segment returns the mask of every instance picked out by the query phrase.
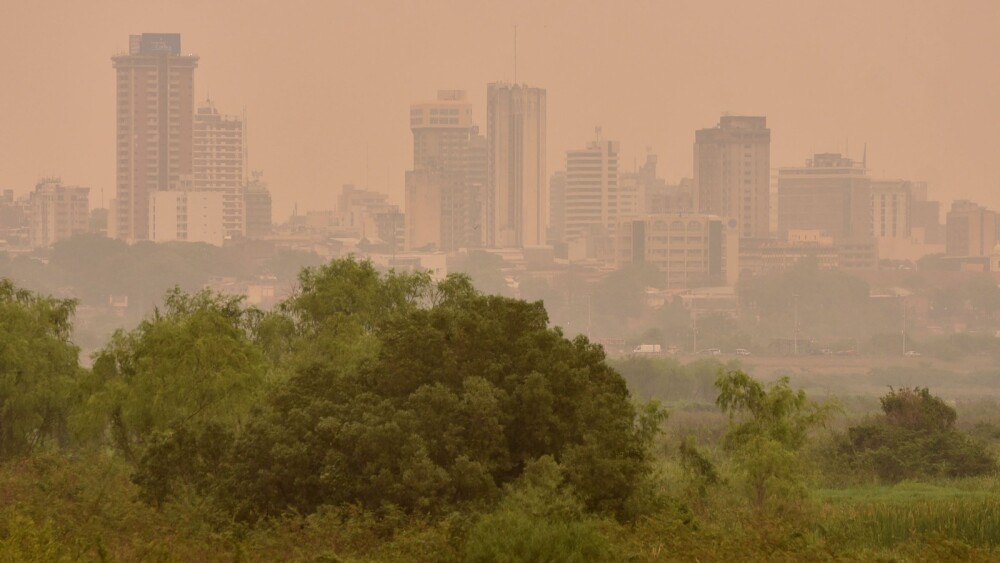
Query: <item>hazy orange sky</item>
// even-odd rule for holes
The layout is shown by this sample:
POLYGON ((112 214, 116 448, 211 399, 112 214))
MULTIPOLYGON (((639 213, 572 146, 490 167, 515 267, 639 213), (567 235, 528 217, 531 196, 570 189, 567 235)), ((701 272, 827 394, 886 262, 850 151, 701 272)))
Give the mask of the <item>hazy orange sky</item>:
POLYGON ((212 98, 223 113, 249 112, 250 167, 264 170, 275 200, 275 221, 285 220, 296 201, 300 209, 332 208, 343 183, 368 184, 401 202, 404 171, 411 163, 408 103, 432 98, 439 88, 467 89, 483 124, 486 82, 512 79, 512 26, 518 27, 518 81, 548 89, 548 171, 561 169, 565 149, 584 145, 601 124, 605 138, 620 140, 627 169, 651 147, 660 155, 661 174, 669 180, 691 175, 694 129, 715 125, 721 112, 766 115, 772 132, 772 167, 798 165, 813 152, 846 150, 859 159, 865 142, 876 176, 927 180, 936 199, 971 198, 1000 209, 1000 35, 1000 2, 841 1, 837 2, 424 1, 282 2, 245 0, 99 1, 94 2, 5 0, 0 18, 0 187, 26 193, 42 175, 60 175, 66 183, 92 187, 92 207, 114 191, 114 76, 110 55, 127 49, 129 33, 181 32, 183 50, 202 57, 196 75, 196 96, 212 98))

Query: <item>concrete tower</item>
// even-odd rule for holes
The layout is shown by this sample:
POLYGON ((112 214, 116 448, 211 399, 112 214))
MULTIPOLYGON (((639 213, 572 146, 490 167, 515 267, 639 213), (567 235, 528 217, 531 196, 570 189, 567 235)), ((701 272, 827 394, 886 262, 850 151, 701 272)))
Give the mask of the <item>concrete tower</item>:
POLYGON ((698 211, 730 218, 737 219, 740 238, 764 238, 769 236, 770 202, 770 131, 766 125, 766 117, 722 116, 718 125, 714 128, 697 130, 694 148, 694 180, 698 211))
POLYGON ((488 187, 486 213, 486 246, 502 248, 545 245, 548 214, 546 160, 546 90, 517 84, 491 83, 487 88, 488 187))
POLYGON ((181 54, 180 34, 145 33, 130 36, 128 53, 111 57, 116 73, 116 196, 111 206, 110 235, 128 241, 149 239, 149 206, 152 192, 177 188, 183 181, 189 182, 192 174, 192 156, 194 103, 194 72, 198 62, 198 56, 181 54))

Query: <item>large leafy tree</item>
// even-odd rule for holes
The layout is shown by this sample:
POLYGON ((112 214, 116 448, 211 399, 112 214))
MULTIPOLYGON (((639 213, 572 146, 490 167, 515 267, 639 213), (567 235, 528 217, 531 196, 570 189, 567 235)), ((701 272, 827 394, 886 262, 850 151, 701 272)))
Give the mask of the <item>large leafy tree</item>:
POLYGON ((740 370, 721 370, 716 383, 719 393, 716 403, 730 417, 728 429, 723 441, 723 447, 732 454, 737 465, 744 475, 757 507, 763 506, 773 491, 798 489, 803 462, 799 456, 810 430, 825 422, 832 407, 810 401, 803 390, 794 391, 790 386, 787 378, 782 378, 767 387, 740 370))
POLYGON ((264 381, 268 369, 261 349, 252 339, 261 315, 257 310, 243 307, 240 298, 217 295, 205 290, 191 296, 175 288, 166 295, 164 304, 132 331, 117 331, 107 346, 96 355, 94 366, 95 392, 90 400, 91 406, 108 416, 114 443, 129 459, 138 460, 149 441, 157 433, 173 431, 182 426, 215 423, 230 427, 243 422, 264 381))
POLYGON ((849 429, 847 442, 841 448, 856 469, 873 471, 881 480, 893 482, 909 478, 934 477, 956 477, 987 474, 996 470, 996 461, 984 446, 958 431, 955 427, 957 416, 955 409, 929 392, 928 388, 902 388, 892 390, 880 399, 883 413, 849 429))
POLYGON ((42 296, 16 287, 8 279, 0 279, 0 459, 27 453, 46 440, 66 438, 70 408, 75 400, 76 385, 81 371, 78 364, 78 350, 69 340, 75 301, 42 296))
MULTIPOLYGON (((435 284, 424 274, 379 274, 370 263, 347 259, 302 272, 299 292, 281 307, 288 347, 280 357, 290 371, 289 380, 273 392, 232 446, 225 498, 245 518, 294 510, 309 512, 324 504, 358 504, 376 510, 394 506, 409 512, 435 513, 460 503, 493 501, 502 485, 517 478, 530 461, 549 454, 561 464, 567 482, 573 485, 589 508, 620 512, 647 470, 647 446, 659 417, 655 408, 638 417, 622 378, 605 364, 602 350, 581 338, 571 341, 549 326, 543 305, 478 293, 465 276, 454 276, 435 284)), ((162 448, 162 459, 168 459, 200 439, 192 434, 186 443, 162 448)), ((218 445, 215 432, 205 439, 214 452, 218 445)))

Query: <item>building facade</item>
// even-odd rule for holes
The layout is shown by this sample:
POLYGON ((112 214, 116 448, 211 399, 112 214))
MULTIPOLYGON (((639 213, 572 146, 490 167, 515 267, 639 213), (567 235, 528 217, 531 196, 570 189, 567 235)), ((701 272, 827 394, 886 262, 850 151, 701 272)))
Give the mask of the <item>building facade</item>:
POLYGON ((589 143, 584 149, 569 150, 566 154, 565 213, 565 239, 583 238, 590 236, 606 236, 614 232, 619 215, 618 210, 618 167, 619 143, 614 141, 598 141, 589 143))
POLYGON ((620 267, 631 264, 650 264, 655 266, 664 274, 667 289, 715 286, 732 286, 736 284, 740 270, 739 263, 740 239, 737 219, 700 214, 669 213, 647 215, 642 217, 626 218, 618 221, 615 242, 616 265, 620 267))
POLYGON ((871 181, 864 165, 836 153, 821 153, 806 161, 806 166, 781 168, 778 177, 778 236, 784 239, 791 230, 818 230, 833 238, 835 242, 867 239, 873 237, 871 181))
POLYGON ((770 132, 766 124, 766 117, 728 116, 723 115, 715 128, 697 130, 694 148, 694 182, 697 210, 701 213, 736 219, 739 225, 740 236, 744 238, 764 238, 769 235, 770 199, 769 195, 770 159, 770 132))
POLYGON ((472 106, 466 99, 465 90, 442 90, 435 101, 412 104, 410 110, 410 126, 413 137, 413 169, 406 173, 406 248, 430 248, 449 251, 465 247, 477 247, 482 245, 483 201, 486 182, 486 141, 472 121, 472 106))
POLYGON ((243 193, 243 206, 245 217, 245 236, 249 238, 258 238, 271 234, 273 221, 272 216, 272 199, 266 183, 262 179, 262 173, 254 172, 243 193))
POLYGON ((194 116, 193 133, 193 190, 219 192, 223 194, 223 228, 227 237, 243 236, 245 230, 245 221, 243 189, 245 184, 244 171, 244 122, 240 117, 221 115, 210 100, 206 100, 197 110, 194 116))
POLYGON ((89 231, 89 187, 64 186, 59 178, 48 178, 38 183, 28 199, 29 238, 31 247, 36 248, 47 247, 59 241, 89 231))
POLYGON ((178 241, 207 243, 220 247, 224 243, 225 233, 222 218, 224 214, 224 193, 216 191, 175 190, 164 190, 151 193, 149 215, 150 240, 159 243, 178 241))
POLYGON ((997 213, 973 202, 966 200, 957 200, 952 203, 951 210, 947 213, 946 224, 946 252, 947 256, 967 257, 974 256, 978 257, 989 256, 998 242, 998 220, 997 213))
POLYGON ((486 246, 498 248, 515 248, 545 244, 548 213, 546 158, 546 90, 517 84, 490 83, 487 88, 488 182, 486 204, 486 246))
POLYGON ((158 191, 176 189, 183 178, 192 176, 194 96, 194 72, 198 62, 198 56, 182 54, 180 34, 143 34, 130 36, 128 53, 111 57, 116 74, 116 189, 109 226, 112 236, 129 241, 149 239, 150 234, 148 221, 151 194, 158 191))

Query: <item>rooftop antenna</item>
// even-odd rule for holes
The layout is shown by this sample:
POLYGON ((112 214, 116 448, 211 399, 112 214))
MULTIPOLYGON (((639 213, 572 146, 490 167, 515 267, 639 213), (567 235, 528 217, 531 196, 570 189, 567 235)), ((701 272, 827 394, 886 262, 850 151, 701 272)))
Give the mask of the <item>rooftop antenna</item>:
POLYGON ((864 143, 863 155, 862 162, 862 167, 867 170, 867 143, 864 143))
POLYGON ((517 85, 517 27, 515 23, 513 32, 514 31, 513 43, 514 53, 513 51, 514 56, 513 60, 514 66, 514 84, 517 85))

